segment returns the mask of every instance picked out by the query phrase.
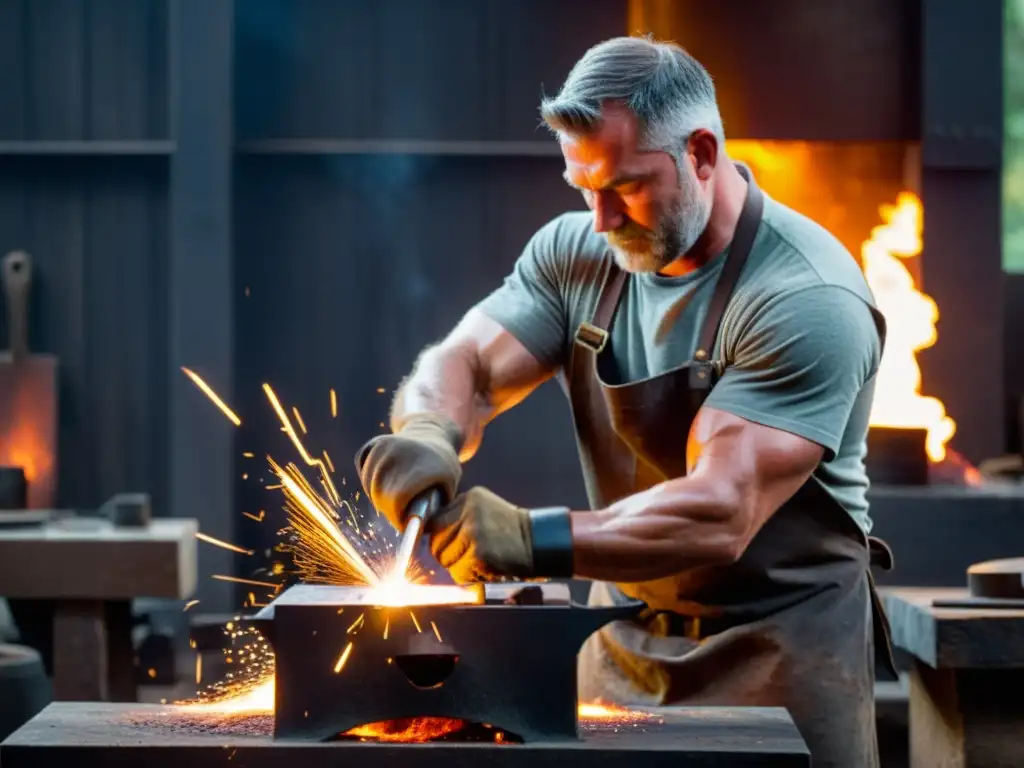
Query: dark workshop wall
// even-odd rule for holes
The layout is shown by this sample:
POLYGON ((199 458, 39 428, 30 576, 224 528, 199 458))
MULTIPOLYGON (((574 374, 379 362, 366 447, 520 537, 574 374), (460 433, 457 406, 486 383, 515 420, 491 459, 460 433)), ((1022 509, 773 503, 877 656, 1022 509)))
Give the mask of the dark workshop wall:
MULTIPOLYGON (((30 313, 30 343, 35 350, 56 353, 60 366, 60 505, 92 508, 117 491, 143 490, 152 493, 159 509, 166 509, 167 467, 167 303, 166 299, 168 142, 167 79, 167 12, 165 0, 3 0, 0 4, 0 230, 0 253, 23 248, 35 259, 35 282, 30 313)), ((6 312, 0 322, 2 346, 7 347, 6 312)))
MULTIPOLYGON (((573 2, 450 0, 428 4, 411 0, 368 3, 281 0, 267 3, 236 2, 235 114, 238 155, 235 180, 236 400, 245 415, 238 448, 255 452, 258 471, 239 478, 238 497, 243 509, 264 508, 280 520, 279 492, 262 490, 263 452, 294 460, 260 386, 268 381, 285 404, 297 406, 309 428, 309 450, 328 449, 340 476, 355 480, 351 458, 362 441, 381 430, 393 389, 424 345, 439 339, 473 303, 499 284, 532 233, 554 215, 583 203, 563 182, 557 148, 537 122, 540 90, 555 91, 585 47, 626 30, 625 3, 610 0, 573 2), (339 418, 330 418, 329 389, 338 391, 339 418)), ((524 504, 585 502, 568 412, 558 387, 551 383, 510 416, 494 424, 477 459, 468 467, 469 481, 482 482, 524 504)), ((245 546, 268 546, 277 528, 243 521, 245 546)))

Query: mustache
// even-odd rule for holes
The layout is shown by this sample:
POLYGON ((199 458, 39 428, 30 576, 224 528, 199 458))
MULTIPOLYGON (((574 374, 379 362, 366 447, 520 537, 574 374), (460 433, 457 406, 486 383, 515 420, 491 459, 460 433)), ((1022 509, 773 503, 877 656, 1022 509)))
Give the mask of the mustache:
POLYGON ((623 225, 608 233, 609 239, 616 240, 624 240, 651 239, 655 236, 654 232, 628 219, 623 225))

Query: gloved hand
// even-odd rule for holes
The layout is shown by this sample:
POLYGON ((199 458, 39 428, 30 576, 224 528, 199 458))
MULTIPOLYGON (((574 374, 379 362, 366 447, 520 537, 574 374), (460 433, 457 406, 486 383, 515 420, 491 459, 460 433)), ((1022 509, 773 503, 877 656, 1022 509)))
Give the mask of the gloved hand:
POLYGON ((396 433, 380 435, 369 440, 357 453, 355 463, 364 491, 378 511, 400 530, 404 527, 404 515, 409 505, 420 493, 436 487, 440 488, 445 504, 455 496, 462 472, 458 451, 461 445, 461 433, 453 421, 440 414, 419 413, 409 415, 396 433))
POLYGON ((448 570, 456 582, 493 581, 503 577, 526 579, 541 577, 572 577, 572 534, 569 508, 556 508, 528 510, 510 503, 485 488, 475 487, 457 497, 428 522, 431 550, 441 565, 448 570))
POLYGON ((480 581, 493 581, 505 576, 524 578, 531 576, 533 569, 533 551, 529 512, 508 502, 485 488, 475 487, 459 495, 428 522, 431 551, 441 565, 447 569, 458 584, 480 581))

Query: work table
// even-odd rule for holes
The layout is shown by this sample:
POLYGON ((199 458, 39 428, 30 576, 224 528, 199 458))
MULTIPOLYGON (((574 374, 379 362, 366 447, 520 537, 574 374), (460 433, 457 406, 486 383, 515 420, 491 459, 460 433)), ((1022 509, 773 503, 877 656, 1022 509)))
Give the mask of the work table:
POLYGON ((935 600, 962 600, 969 596, 968 590, 895 587, 881 590, 891 625, 893 644, 913 656, 909 698, 911 767, 918 768, 1024 765, 1024 702, 1019 694, 1024 686, 1024 608, 950 608, 933 606, 935 600))
POLYGON ((34 527, 0 528, 0 597, 53 602, 54 670, 54 698, 67 701, 135 700, 135 676, 132 662, 131 625, 131 600, 139 598, 187 599, 194 593, 197 582, 197 520, 157 518, 144 527, 116 527, 102 518, 65 518, 34 527))

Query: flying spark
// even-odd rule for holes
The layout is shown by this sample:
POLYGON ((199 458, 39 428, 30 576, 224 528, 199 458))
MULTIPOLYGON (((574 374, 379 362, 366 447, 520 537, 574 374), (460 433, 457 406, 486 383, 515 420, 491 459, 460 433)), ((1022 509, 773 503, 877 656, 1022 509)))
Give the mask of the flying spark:
POLYGON ((242 584, 271 588, 275 590, 279 589, 281 585, 268 582, 259 581, 242 578, 219 574, 213 574, 211 578, 218 580, 242 584))
POLYGON ((290 522, 296 527, 301 542, 309 549, 321 556, 331 554, 331 559, 319 561, 336 572, 354 571, 365 584, 376 585, 380 578, 338 526, 327 503, 315 493, 297 470, 288 473, 271 460, 273 469, 280 479, 289 501, 287 507, 290 522))
POLYGON ((352 634, 358 630, 362 625, 366 616, 363 612, 349 627, 346 631, 346 634, 352 634))
POLYGON ((241 420, 227 404, 207 385, 205 381, 189 368, 183 367, 181 369, 193 382, 232 422, 236 427, 241 425, 241 420))
POLYGON ((335 674, 340 673, 348 659, 351 653, 354 644, 350 641, 339 657, 335 665, 333 670, 335 674))
POLYGON ((265 383, 263 388, 266 395, 282 424, 282 428, 289 437, 299 454, 307 465, 319 468, 325 483, 328 487, 331 498, 334 503, 338 503, 340 499, 324 462, 318 458, 314 458, 309 454, 296 432, 276 395, 269 385, 265 383))
POLYGON ((200 540, 234 552, 250 556, 254 554, 253 550, 244 549, 235 545, 223 541, 207 535, 200 532, 196 532, 195 537, 200 540))
POLYGON ((302 418, 300 413, 297 408, 293 406, 292 410, 296 421, 303 434, 308 434, 307 429, 302 418))

